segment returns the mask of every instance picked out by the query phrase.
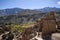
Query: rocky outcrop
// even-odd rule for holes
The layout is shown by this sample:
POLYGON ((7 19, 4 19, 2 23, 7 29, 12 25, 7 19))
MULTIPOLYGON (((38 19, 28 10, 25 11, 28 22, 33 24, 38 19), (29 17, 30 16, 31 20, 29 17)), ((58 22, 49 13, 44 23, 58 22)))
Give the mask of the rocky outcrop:
POLYGON ((2 34, 2 33, 10 31, 10 27, 6 26, 2 25, 4 26, 0 26, 0 34, 2 34))
POLYGON ((14 36, 10 31, 9 33, 5 34, 2 35, 2 39, 0 40, 13 40, 14 36))

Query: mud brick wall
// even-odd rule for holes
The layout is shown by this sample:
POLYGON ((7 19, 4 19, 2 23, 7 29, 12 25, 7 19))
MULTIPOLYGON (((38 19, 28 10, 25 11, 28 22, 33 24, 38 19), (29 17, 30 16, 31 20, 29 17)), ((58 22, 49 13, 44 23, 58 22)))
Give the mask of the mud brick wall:
POLYGON ((56 30, 56 24, 55 20, 48 20, 48 25, 50 33, 51 32, 55 32, 56 30))
POLYGON ((51 33, 56 31, 56 24, 55 20, 42 20, 43 24, 42 33, 47 34, 47 33, 51 33))
POLYGON ((55 14, 57 13, 53 12, 50 12, 48 16, 47 14, 47 17, 44 19, 49 19, 52 20, 50 19, 54 20, 52 19, 56 20, 55 14))
POLYGON ((50 13, 51 14, 46 16, 48 17, 44 18, 41 19, 42 23, 42 34, 45 35, 48 33, 56 32, 56 22, 54 12, 50 12, 50 13))
POLYGON ((43 27, 42 30, 42 34, 45 35, 49 32, 47 20, 42 20, 43 24, 42 22, 43 25, 41 26, 43 27))

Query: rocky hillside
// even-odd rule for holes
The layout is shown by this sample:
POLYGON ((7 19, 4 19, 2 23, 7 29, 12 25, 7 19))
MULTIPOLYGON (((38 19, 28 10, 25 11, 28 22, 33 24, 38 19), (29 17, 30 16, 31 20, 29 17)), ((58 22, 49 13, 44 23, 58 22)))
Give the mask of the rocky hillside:
POLYGON ((23 23, 32 22, 42 17, 45 13, 41 13, 40 11, 30 10, 24 10, 20 12, 18 12, 18 13, 14 15, 2 16, 0 18, 1 22, 0 20, 0 23, 23 23))
POLYGON ((13 23, 17 24, 22 23, 33 22, 39 19, 45 15, 49 13, 47 12, 54 11, 58 14, 56 14, 58 19, 60 20, 60 8, 54 8, 56 7, 50 8, 52 7, 45 7, 47 8, 40 9, 36 9, 30 10, 32 9, 26 9, 16 8, 6 9, 0 10, 0 23, 8 24, 13 23))

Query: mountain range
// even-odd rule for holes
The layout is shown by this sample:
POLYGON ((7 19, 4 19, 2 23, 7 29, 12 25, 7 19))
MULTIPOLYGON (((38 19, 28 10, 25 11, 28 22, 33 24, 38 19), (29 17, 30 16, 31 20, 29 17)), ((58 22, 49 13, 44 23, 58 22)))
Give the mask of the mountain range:
POLYGON ((44 7, 46 8, 38 9, 37 8, 38 11, 45 12, 55 11, 56 12, 60 12, 60 8, 52 7, 44 7))
POLYGON ((25 9, 19 8, 14 8, 4 9, 0 9, 0 16, 11 15, 15 14, 19 12, 21 13, 23 11, 31 11, 30 15, 31 14, 34 14, 32 12, 36 11, 43 12, 43 13, 52 11, 59 12, 60 12, 60 8, 52 7, 44 7, 46 8, 38 9, 31 9, 33 10, 29 9, 25 9))
POLYGON ((53 11, 57 13, 58 15, 59 20, 60 18, 59 14, 60 16, 60 8, 52 7, 44 7, 46 8, 38 9, 28 9, 16 8, 3 9, 0 10, 0 23, 6 23, 7 24, 12 23, 16 23, 16 24, 20 23, 24 23, 31 22, 35 21, 39 19, 43 16, 47 14, 48 12, 53 11))

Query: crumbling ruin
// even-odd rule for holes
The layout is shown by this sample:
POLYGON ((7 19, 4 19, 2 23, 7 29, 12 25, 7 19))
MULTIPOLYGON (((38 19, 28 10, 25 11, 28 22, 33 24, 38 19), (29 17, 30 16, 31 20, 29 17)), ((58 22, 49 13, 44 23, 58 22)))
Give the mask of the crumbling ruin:
POLYGON ((50 14, 49 16, 48 14, 46 18, 42 18, 41 20, 42 24, 42 34, 46 35, 48 33, 56 32, 56 19, 54 13, 55 12, 50 12, 50 14))

